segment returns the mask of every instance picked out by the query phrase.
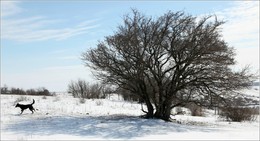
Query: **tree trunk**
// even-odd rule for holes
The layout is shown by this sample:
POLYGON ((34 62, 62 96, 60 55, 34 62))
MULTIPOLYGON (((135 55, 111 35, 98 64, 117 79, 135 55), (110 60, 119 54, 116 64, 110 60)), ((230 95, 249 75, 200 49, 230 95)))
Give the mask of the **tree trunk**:
POLYGON ((159 107, 157 108, 155 113, 154 116, 155 117, 159 119, 166 120, 164 121, 169 121, 170 117, 171 111, 170 105, 167 105, 167 102, 165 101, 164 100, 163 105, 159 105, 159 107))
POLYGON ((154 113, 154 117, 161 119, 161 118, 163 114, 163 110, 161 106, 159 106, 156 110, 155 115, 154 113))
POLYGON ((161 119, 166 120, 164 121, 169 121, 170 120, 171 110, 171 109, 168 105, 165 109, 164 113, 161 119))
POLYGON ((148 100, 150 99, 146 100, 145 99, 146 106, 147 104, 147 109, 148 111, 146 115, 146 118, 153 118, 154 116, 154 109, 150 101, 148 100))

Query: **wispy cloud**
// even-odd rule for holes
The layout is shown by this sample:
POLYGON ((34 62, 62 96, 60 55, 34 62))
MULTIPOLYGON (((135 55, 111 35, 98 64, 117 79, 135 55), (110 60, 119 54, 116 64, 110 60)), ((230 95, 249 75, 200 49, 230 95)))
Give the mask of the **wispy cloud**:
POLYGON ((259 45, 259 1, 238 1, 234 3, 234 5, 230 8, 225 9, 222 11, 216 12, 217 16, 227 21, 225 25, 224 23, 223 30, 223 35, 225 39, 226 40, 233 45, 237 47, 258 47, 259 45))
POLYGON ((37 15, 28 17, 21 17, 23 10, 20 6, 19 8, 19 3, 10 1, 7 2, 5 2, 7 1, 1 2, 1 11, 2 15, 1 16, 1 37, 2 39, 6 39, 18 41, 24 41, 26 42, 31 41, 54 40, 61 40, 69 38, 77 35, 84 34, 90 32, 91 29, 97 28, 100 25, 95 23, 98 20, 89 20, 83 21, 75 25, 71 25, 67 27, 63 28, 51 28, 51 25, 60 24, 61 24, 60 21, 64 20, 62 19, 54 20, 50 19, 47 17, 37 15))
POLYGON ((20 2, 14 1, 1 1, 1 17, 4 17, 13 15, 21 12, 22 10, 21 8, 16 5, 20 2))
POLYGON ((218 17, 218 18, 223 19, 227 21, 223 26, 223 36, 225 40, 230 44, 228 45, 235 47, 236 53, 237 54, 235 58, 236 59, 238 63, 236 67, 241 68, 239 67, 244 66, 250 64, 253 70, 256 71, 259 69, 259 1, 235 1, 237 2, 233 2, 233 4, 230 8, 224 9, 215 13, 218 17))

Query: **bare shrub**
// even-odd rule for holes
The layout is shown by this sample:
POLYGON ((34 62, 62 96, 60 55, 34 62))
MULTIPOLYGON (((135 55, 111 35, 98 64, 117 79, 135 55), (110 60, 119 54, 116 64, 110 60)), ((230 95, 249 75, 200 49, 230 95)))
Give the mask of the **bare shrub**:
POLYGON ((99 106, 103 105, 103 102, 99 100, 95 102, 97 106, 99 106))
POLYGON ((252 121, 256 120, 256 115, 254 114, 257 114, 255 108, 241 107, 222 107, 221 109, 220 116, 226 118, 229 122, 230 120, 233 121, 239 122, 246 121, 252 121))
POLYGON ((98 83, 92 84, 90 84, 84 80, 80 79, 76 80, 78 81, 71 81, 68 86, 68 92, 71 93, 72 93, 73 97, 80 98, 92 99, 95 98, 105 98, 104 90, 104 86, 98 83))
POLYGON ((17 98, 14 102, 14 104, 16 104, 22 101, 29 101, 30 99, 24 96, 21 96, 17 98))
POLYGON ((57 96, 57 93, 56 92, 52 92, 51 95, 53 96, 57 96))
POLYGON ((80 98, 79 101, 82 105, 83 104, 87 101, 83 98, 80 98))
POLYGON ((251 107, 252 113, 252 114, 257 115, 259 115, 260 113, 259 109, 260 111, 259 107, 253 107, 252 109, 251 107))
POLYGON ((16 101, 18 102, 22 101, 26 101, 30 99, 24 96, 21 96, 17 98, 16 101))
POLYGON ((173 115, 183 115, 187 113, 181 108, 183 107, 176 107, 175 110, 175 114, 173 115))
POLYGON ((56 96, 54 100, 52 101, 55 102, 60 101, 60 97, 56 96))
POLYGON ((191 115, 194 116, 204 116, 203 110, 202 107, 197 105, 193 103, 190 103, 185 106, 191 111, 191 115))
POLYGON ((43 96, 42 99, 47 99, 47 97, 45 96, 43 96))

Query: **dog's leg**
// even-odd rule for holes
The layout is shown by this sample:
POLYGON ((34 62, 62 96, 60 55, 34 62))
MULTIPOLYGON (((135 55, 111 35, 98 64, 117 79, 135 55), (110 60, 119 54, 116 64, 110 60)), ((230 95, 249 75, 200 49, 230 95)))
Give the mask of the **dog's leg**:
POLYGON ((31 108, 28 108, 31 110, 32 114, 33 114, 35 110, 32 106, 31 108))
POLYGON ((20 116, 22 114, 24 110, 21 109, 21 111, 20 116))

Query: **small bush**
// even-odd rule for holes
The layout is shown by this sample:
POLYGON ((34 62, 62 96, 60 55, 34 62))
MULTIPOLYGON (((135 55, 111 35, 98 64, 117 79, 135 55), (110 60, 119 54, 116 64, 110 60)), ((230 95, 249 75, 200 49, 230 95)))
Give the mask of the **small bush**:
POLYGON ((47 99, 47 97, 45 96, 43 96, 42 99, 47 99))
POLYGON ((57 95, 53 101, 54 102, 60 101, 60 97, 58 96, 57 95))
POLYGON ((57 96, 57 93, 56 92, 52 92, 51 95, 53 96, 57 96))
POLYGON ((236 107, 223 107, 225 108, 221 108, 220 116, 226 118, 228 120, 239 122, 244 121, 252 121, 256 120, 256 118, 255 114, 257 114, 256 111, 256 109, 252 108, 236 107))
POLYGON ((99 100, 95 102, 97 106, 103 105, 103 102, 99 100))
POLYGON ((193 103, 191 103, 186 106, 191 112, 191 115, 194 116, 204 116, 203 110, 202 107, 197 105, 193 103))
POLYGON ((175 114, 173 115, 183 115, 187 113, 181 108, 183 107, 176 107, 175 110, 175 114))
POLYGON ((29 101, 30 99, 24 96, 21 96, 17 98, 14 102, 14 104, 16 104, 22 101, 29 101))
POLYGON ((252 109, 251 107, 252 113, 252 114, 257 115, 259 115, 260 114, 260 110, 259 107, 253 107, 252 109))
POLYGON ((24 96, 21 96, 17 98, 16 101, 17 102, 26 101, 30 99, 24 96))
POLYGON ((87 101, 83 98, 80 98, 79 101, 82 105, 83 104, 87 101))

